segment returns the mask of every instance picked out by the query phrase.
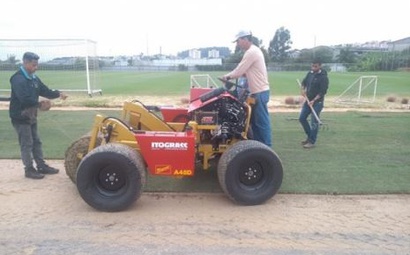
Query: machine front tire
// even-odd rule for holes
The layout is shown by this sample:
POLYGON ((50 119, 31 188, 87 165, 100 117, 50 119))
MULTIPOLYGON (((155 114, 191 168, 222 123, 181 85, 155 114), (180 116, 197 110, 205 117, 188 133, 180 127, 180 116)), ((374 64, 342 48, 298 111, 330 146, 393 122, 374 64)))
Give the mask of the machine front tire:
POLYGON ((244 140, 236 143, 230 148, 222 154, 218 164, 218 179, 221 187, 225 194, 233 201, 239 204, 246 205, 257 205, 265 202, 276 194, 281 185, 283 177, 283 169, 281 161, 275 152, 269 147, 257 141, 251 140, 244 140))
MULTIPOLYGON (((79 165, 82 158, 86 153, 87 155, 89 144, 91 139, 91 135, 86 135, 75 141, 69 146, 65 153, 65 160, 64 164, 66 173, 74 184, 76 183, 76 177, 78 165, 79 165)), ((96 146, 100 146, 102 142, 102 138, 101 137, 97 137, 96 144, 96 146)))
POLYGON ((79 165, 77 173, 77 188, 84 201, 92 207, 98 210, 110 212, 121 211, 127 208, 139 198, 142 192, 146 179, 146 170, 144 161, 140 153, 125 145, 112 143, 100 146, 95 149, 86 155, 79 165))

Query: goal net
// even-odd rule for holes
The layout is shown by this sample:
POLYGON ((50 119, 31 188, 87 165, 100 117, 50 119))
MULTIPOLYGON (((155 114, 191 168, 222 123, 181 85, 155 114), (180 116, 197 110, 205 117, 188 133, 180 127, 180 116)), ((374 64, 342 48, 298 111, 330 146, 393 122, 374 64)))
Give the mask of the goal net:
POLYGON ((33 52, 40 56, 37 73, 43 82, 52 89, 58 89, 62 91, 75 92, 87 92, 90 97, 95 93, 102 93, 98 86, 100 73, 98 59, 96 51, 96 42, 84 39, 0 39, 0 94, 6 94, 10 89, 10 84, 9 79, 22 63, 23 54, 28 51, 33 52))
POLYGON ((371 103, 375 102, 377 88, 378 76, 361 76, 356 80, 342 93, 335 99, 336 103, 356 104, 365 103, 371 103))

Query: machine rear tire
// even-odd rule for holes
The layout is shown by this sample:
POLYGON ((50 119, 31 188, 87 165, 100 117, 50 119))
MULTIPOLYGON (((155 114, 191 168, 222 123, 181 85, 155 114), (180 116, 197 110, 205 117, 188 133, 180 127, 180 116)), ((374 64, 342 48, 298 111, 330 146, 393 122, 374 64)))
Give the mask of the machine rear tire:
MULTIPOLYGON (((65 153, 65 160, 64 164, 66 173, 74 184, 76 183, 76 177, 78 165, 79 165, 82 158, 86 153, 87 155, 89 144, 91 139, 91 135, 86 135, 75 141, 69 146, 65 153)), ((97 137, 96 144, 96 146, 100 146, 102 142, 102 138, 101 137, 97 137)))
POLYGON ((146 180, 146 169, 144 161, 140 153, 125 145, 112 143, 100 146, 95 149, 86 155, 81 162, 78 168, 77 175, 77 188, 81 196, 87 204, 96 209, 102 211, 112 212, 119 211, 126 209, 140 197, 146 180))
POLYGON ((283 169, 281 161, 275 152, 269 147, 257 141, 251 140, 243 140, 235 144, 225 152, 222 155, 219 161, 217 170, 218 172, 218 179, 221 187, 225 194, 233 201, 239 204, 246 205, 257 205, 265 202, 276 194, 281 185, 283 177, 283 169))

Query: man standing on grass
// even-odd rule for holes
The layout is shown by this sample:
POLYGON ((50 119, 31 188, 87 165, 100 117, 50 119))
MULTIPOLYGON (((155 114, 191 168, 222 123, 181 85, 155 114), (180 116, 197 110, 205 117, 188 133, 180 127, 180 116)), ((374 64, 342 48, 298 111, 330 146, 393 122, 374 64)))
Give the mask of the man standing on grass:
POLYGON ((327 92, 329 82, 326 70, 322 69, 322 64, 319 59, 315 59, 312 63, 310 71, 306 75, 302 82, 301 92, 303 97, 306 99, 303 105, 300 113, 299 120, 307 136, 306 140, 301 142, 302 146, 307 149, 314 147, 317 139, 318 129, 319 131, 319 125, 318 121, 312 113, 312 108, 316 113, 319 117, 324 105, 324 97, 327 92), (308 123, 307 119, 310 114, 311 116, 311 124, 308 123))
MULTIPOLYGON (((43 104, 39 102, 39 96, 51 99, 59 97, 64 100, 67 96, 63 93, 57 90, 51 90, 34 74, 38 67, 38 62, 39 56, 31 52, 26 52, 23 56, 23 64, 16 73, 12 75, 10 79, 11 87, 11 98, 9 108, 9 113, 13 127, 17 133, 19 142, 22 160, 25 168, 25 177, 35 179, 42 179, 45 174, 54 174, 58 173, 58 169, 48 166, 43 159, 42 144, 37 129, 37 110, 43 104), (36 164, 37 170, 33 165, 33 157, 36 164)), ((50 103, 47 101, 42 101, 46 104, 50 103)))

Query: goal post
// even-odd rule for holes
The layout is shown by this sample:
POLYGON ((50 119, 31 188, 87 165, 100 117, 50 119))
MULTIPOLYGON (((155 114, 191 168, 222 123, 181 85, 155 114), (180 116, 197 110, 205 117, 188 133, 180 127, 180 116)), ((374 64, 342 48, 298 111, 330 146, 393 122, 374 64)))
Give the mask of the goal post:
POLYGON ((86 92, 90 96, 96 93, 102 94, 102 90, 99 87, 100 72, 99 61, 97 54, 97 42, 86 39, 0 39, 0 91, 10 91, 10 85, 9 81, 10 77, 18 68, 22 63, 22 59, 24 52, 33 52, 39 55, 39 68, 37 72, 42 81, 53 89, 57 89, 68 92, 86 92))
POLYGON ((358 104, 363 103, 371 103, 375 102, 376 94, 377 90, 378 76, 361 76, 356 80, 344 91, 335 99, 335 103, 354 103, 358 104))
POLYGON ((212 88, 217 88, 218 86, 209 74, 195 74, 190 76, 190 84, 191 88, 199 87, 212 88))

